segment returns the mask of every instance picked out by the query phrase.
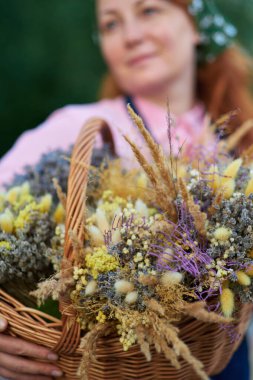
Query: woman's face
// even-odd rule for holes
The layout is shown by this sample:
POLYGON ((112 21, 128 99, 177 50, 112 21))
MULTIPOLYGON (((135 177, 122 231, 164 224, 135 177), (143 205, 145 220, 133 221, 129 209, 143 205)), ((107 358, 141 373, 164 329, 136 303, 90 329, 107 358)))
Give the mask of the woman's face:
POLYGON ((97 0, 97 13, 101 47, 106 63, 121 89, 128 94, 135 95, 157 91, 167 86, 185 71, 195 65, 195 46, 198 40, 198 35, 185 11, 168 0, 97 0))

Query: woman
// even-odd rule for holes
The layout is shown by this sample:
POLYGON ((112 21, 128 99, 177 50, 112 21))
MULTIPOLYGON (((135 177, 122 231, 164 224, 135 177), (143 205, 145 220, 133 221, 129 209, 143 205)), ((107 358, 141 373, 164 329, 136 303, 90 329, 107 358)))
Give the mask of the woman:
MULTIPOLYGON (((173 0, 97 0, 97 14, 99 35, 102 52, 109 69, 110 74, 106 79, 102 89, 103 96, 112 98, 91 105, 69 106, 56 112, 37 129, 25 133, 0 163, 0 172, 1 184, 9 180, 15 172, 21 172, 24 164, 36 162, 42 152, 59 147, 64 148, 74 142, 83 123, 90 117, 99 116, 107 120, 112 128, 117 153, 129 161, 133 155, 121 136, 123 132, 129 134, 135 131, 126 111, 126 103, 131 102, 143 119, 156 140, 169 152, 169 144, 167 134, 167 115, 168 105, 174 120, 172 139, 175 152, 183 143, 186 150, 199 139, 204 129, 204 116, 207 111, 213 120, 226 112, 240 108, 241 112, 234 124, 234 128, 252 116, 250 95, 247 88, 248 72, 247 59, 230 43, 236 30, 218 13, 210 0, 173 0)), ((49 379, 57 376, 57 367, 51 363, 42 364, 31 358, 53 360, 53 353, 18 339, 10 338, 2 334, 0 338, 0 375, 12 379, 26 380, 33 379, 49 379)), ((239 144, 243 147, 252 140, 250 135, 239 144)), ((138 137, 140 145, 142 140, 138 137)))

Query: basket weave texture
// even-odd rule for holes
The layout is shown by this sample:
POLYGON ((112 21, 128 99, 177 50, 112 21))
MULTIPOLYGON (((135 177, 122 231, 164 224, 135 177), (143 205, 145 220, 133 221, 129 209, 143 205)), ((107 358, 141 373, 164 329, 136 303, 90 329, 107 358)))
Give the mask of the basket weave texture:
MULTIPOLYGON (((77 372, 82 356, 82 351, 79 347, 81 336, 80 328, 76 320, 76 314, 69 297, 63 297, 60 301, 60 308, 63 318, 60 320, 36 310, 28 308, 0 289, 0 312, 9 322, 8 333, 13 336, 23 338, 31 342, 45 346, 56 351, 59 355, 59 365, 65 373, 65 380, 79 380, 77 372)), ((181 361, 181 369, 178 370, 171 366, 166 358, 152 350, 152 361, 148 363, 137 345, 131 348, 128 352, 124 352, 117 336, 113 334, 98 340, 96 351, 97 362, 92 363, 89 372, 89 380, 129 380, 133 379, 150 380, 197 380, 197 376, 188 363, 181 361)), ((83 223, 85 193, 87 185, 88 171, 95 139, 100 130, 105 141, 112 139, 109 128, 103 120, 97 119, 92 119, 83 126, 73 151, 68 186, 66 228, 66 235, 62 273, 69 273, 69 269, 74 264, 75 252, 67 231, 73 231, 80 239, 84 238, 83 234, 84 230, 83 223)), ((178 325, 180 332, 179 336, 189 347, 193 355, 201 360, 208 375, 215 375, 225 368, 233 353, 237 348, 247 328, 253 306, 244 304, 238 311, 234 329, 241 337, 232 344, 227 328, 211 323, 206 323, 190 318, 185 317, 178 325)))

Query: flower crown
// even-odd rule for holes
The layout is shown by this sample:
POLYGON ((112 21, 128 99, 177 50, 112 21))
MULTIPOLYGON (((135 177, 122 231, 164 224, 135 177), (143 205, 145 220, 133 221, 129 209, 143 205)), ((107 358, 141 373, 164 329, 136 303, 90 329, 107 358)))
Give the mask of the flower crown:
POLYGON ((237 30, 235 26, 226 20, 217 7, 214 0, 192 0, 188 8, 189 13, 194 17, 197 26, 200 33, 201 41, 198 50, 198 55, 199 63, 204 63, 211 62, 217 58, 217 56, 224 52, 233 42, 237 34, 237 30))

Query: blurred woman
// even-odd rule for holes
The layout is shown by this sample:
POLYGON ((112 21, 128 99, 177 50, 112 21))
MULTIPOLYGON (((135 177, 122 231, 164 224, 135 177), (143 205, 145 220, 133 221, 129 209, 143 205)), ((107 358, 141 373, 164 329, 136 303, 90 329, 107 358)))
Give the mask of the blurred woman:
MULTIPOLYGON (((1 184, 10 180, 14 173, 21 173, 24 165, 35 163, 43 153, 51 149, 66 148, 74 142, 83 124, 91 117, 100 117, 106 120, 111 127, 117 154, 128 161, 132 160, 132 153, 121 134, 134 134, 140 145, 142 141, 129 117, 125 106, 129 103, 144 120, 147 127, 157 142, 169 153, 170 145, 167 134, 168 105, 173 121, 171 134, 174 153, 183 145, 186 151, 199 141, 201 136, 206 133, 204 120, 207 113, 213 121, 225 113, 239 108, 238 117, 231 122, 234 130, 245 120, 253 116, 252 103, 249 91, 249 60, 233 42, 237 31, 217 10, 212 0, 123 0, 96 0, 96 7, 98 34, 102 53, 108 67, 108 74, 103 83, 101 91, 102 101, 88 105, 71 105, 57 111, 35 130, 25 132, 0 162, 0 178, 1 184)), ((25 380, 34 379, 48 379, 56 375, 57 368, 49 363, 42 364, 31 358, 44 359, 53 354, 37 346, 0 334, 0 375, 13 379, 25 380)), ((253 142, 252 134, 248 134, 240 141, 239 150, 253 142)), ((246 371, 244 378, 240 369, 240 379, 249 379, 245 352, 243 358, 246 371)), ((238 379, 238 375, 234 373, 222 378, 238 379)), ((209 132, 209 141, 214 136, 209 132)))

